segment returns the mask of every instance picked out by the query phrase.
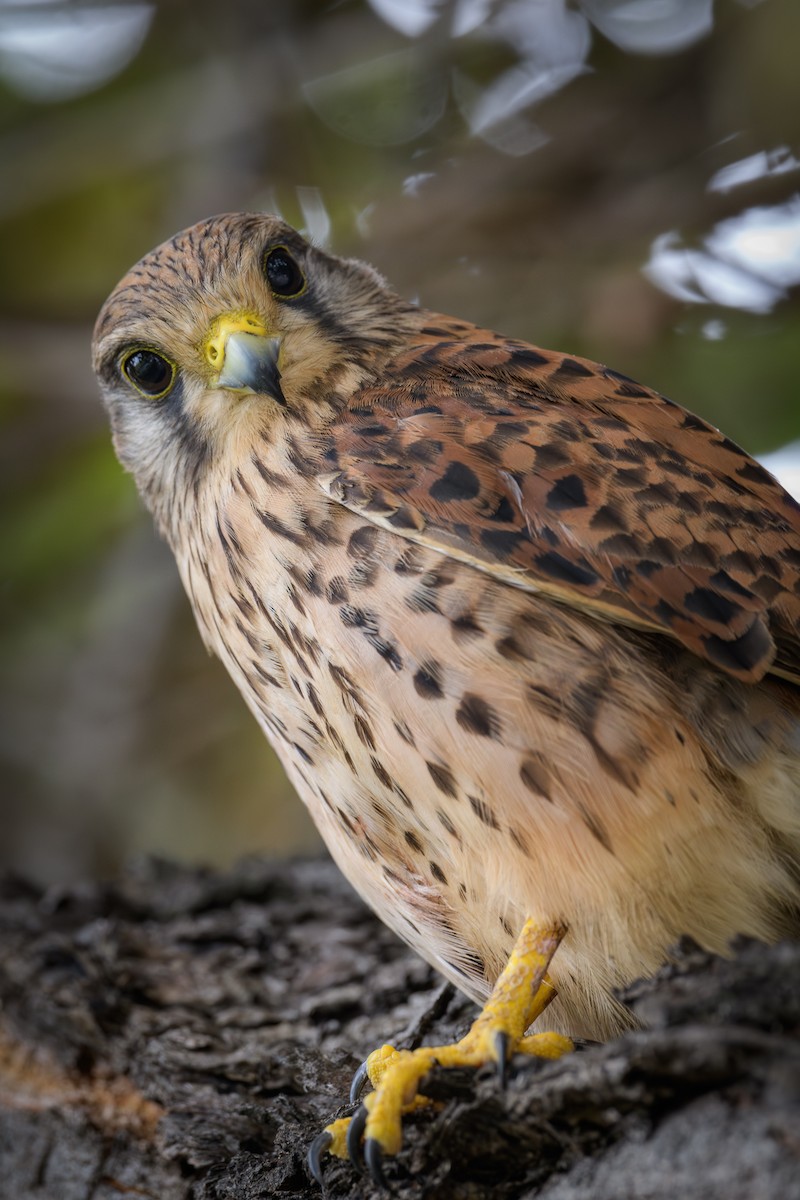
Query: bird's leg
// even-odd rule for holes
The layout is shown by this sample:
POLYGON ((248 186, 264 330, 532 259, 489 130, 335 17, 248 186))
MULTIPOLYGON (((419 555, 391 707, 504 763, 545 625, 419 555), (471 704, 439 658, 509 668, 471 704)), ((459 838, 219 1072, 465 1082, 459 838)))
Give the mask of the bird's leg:
MULTIPOLYGON (((552 1000, 556 992, 546 973, 550 961, 565 933, 563 926, 543 926, 530 918, 525 924, 506 965, 482 1011, 463 1039, 454 1044, 400 1052, 387 1044, 368 1056, 366 1070, 375 1090, 365 1098, 366 1119, 357 1115, 359 1132, 363 1127, 366 1159, 374 1174, 379 1176, 382 1155, 398 1153, 402 1143, 402 1116, 425 1102, 418 1094, 419 1083, 433 1066, 456 1067, 497 1063, 503 1080, 507 1063, 516 1051, 547 1058, 557 1058, 573 1049, 571 1040, 551 1032, 524 1037, 525 1032, 552 1000)), ((344 1158, 359 1149, 353 1136, 347 1137, 347 1120, 341 1120, 328 1127, 321 1137, 328 1152, 344 1158)))

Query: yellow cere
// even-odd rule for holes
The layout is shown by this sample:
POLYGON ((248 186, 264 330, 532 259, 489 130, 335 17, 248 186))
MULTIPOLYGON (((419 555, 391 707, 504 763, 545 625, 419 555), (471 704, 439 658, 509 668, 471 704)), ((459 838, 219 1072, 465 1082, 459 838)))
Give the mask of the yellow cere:
POLYGON ((217 318, 212 324, 203 345, 204 358, 213 369, 218 370, 224 361, 226 343, 231 334, 241 332, 264 336, 269 336, 267 328, 259 316, 251 312, 228 313, 217 318))

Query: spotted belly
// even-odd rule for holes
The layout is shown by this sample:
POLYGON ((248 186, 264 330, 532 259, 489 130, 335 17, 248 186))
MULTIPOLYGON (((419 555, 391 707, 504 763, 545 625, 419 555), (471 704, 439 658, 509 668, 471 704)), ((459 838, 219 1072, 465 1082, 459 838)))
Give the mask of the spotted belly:
MULTIPOLYGON (((710 772, 708 753, 686 715, 685 695, 645 640, 496 581, 474 568, 413 544, 339 509, 335 523, 305 516, 302 536, 279 513, 269 514, 270 554, 261 572, 253 571, 254 546, 263 543, 264 521, 255 529, 245 508, 218 522, 214 569, 199 561, 191 571, 194 605, 207 640, 222 658, 272 743, 343 873, 390 927, 473 997, 481 1000, 500 971, 526 917, 565 923, 569 931, 551 970, 560 994, 554 1025, 574 1034, 606 1036, 628 1020, 611 988, 657 968, 671 943, 684 931, 719 949, 734 931, 765 932, 743 857, 742 824, 735 824, 723 779, 710 772), (705 896, 709 854, 729 857, 729 896, 705 896), (712 918, 727 905, 731 928, 712 918)), ((749 849, 758 856, 764 838, 748 828, 749 849)))

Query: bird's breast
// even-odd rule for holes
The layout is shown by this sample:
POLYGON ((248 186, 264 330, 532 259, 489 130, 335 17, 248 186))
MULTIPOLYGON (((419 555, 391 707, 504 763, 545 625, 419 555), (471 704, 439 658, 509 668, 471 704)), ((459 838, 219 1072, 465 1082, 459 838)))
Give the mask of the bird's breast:
MULTIPOLYGON (((743 841, 721 777, 709 771, 708 751, 687 713, 686 693, 637 639, 419 546, 345 509, 283 463, 257 460, 237 469, 190 526, 203 535, 180 549, 179 562, 204 637, 227 667, 273 745, 342 870, 388 924, 466 990, 478 997, 498 972, 526 915, 566 921, 572 930, 553 969, 572 979, 595 972, 600 990, 652 968, 668 945, 688 929, 719 945, 721 930, 708 931, 722 901, 707 888, 708 856, 728 861, 743 841)), ((743 897, 735 928, 759 928, 743 897)), ((758 858, 757 835, 749 831, 748 857, 758 858)))

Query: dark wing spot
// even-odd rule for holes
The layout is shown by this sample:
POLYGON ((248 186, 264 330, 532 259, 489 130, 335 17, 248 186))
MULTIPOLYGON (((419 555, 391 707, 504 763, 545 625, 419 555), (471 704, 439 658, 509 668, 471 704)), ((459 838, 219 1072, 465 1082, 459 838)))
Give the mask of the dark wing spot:
POLYGON ((560 511, 587 506, 587 500, 583 483, 579 476, 575 474, 571 474, 560 479, 551 489, 546 498, 546 503, 549 508, 555 511, 560 511))
POLYGON ((665 505, 677 503, 677 492, 675 486, 667 480, 663 482, 652 482, 633 496, 636 503, 657 508, 665 505))
POLYGON ((355 432, 362 436, 368 437, 381 436, 387 432, 387 426, 376 421, 375 423, 367 424, 355 427, 355 432))
POLYGON ((596 510, 590 521, 590 528, 605 532, 626 532, 628 528, 624 515, 621 510, 610 504, 605 504, 596 510))
POLYGON ((602 540, 597 547, 598 551, 610 557, 633 558, 641 552, 641 546, 637 538, 627 533, 616 533, 602 540))
POLYGON ((687 412, 684 416, 681 424, 681 428, 694 430, 706 433, 710 432, 710 428, 708 424, 700 418, 691 413, 687 412))
POLYGON ((594 373, 591 369, 571 358, 564 358, 561 362, 553 376, 554 378, 560 375, 579 377, 591 377, 594 373))
POLYGON ((474 471, 467 465, 456 460, 449 463, 444 475, 433 483, 429 490, 430 496, 435 500, 442 502, 473 499, 480 492, 480 481, 474 471))
POLYGON ((404 839, 411 848, 417 852, 421 852, 423 848, 418 836, 411 830, 406 830, 404 833, 404 839))
POLYGON ((633 383, 624 383, 615 390, 618 396, 629 398, 648 398, 653 394, 643 386, 633 383))
POLYGON ((440 440, 425 438, 421 438, 404 449, 406 455, 420 462, 432 464, 443 451, 443 444, 440 440))
POLYGON ((567 465, 570 461, 570 456, 560 443, 547 443, 536 448, 536 468, 542 470, 558 468, 567 465))
POLYGON ((680 508, 695 515, 702 515, 704 508, 704 501, 698 494, 687 490, 676 492, 676 502, 680 508))
MULTIPOLYGON (((714 588, 720 588, 739 596, 740 598, 751 600, 753 595, 748 589, 740 584, 734 579, 724 570, 719 570, 711 577, 710 582, 714 588)), ((800 560, 797 565, 800 566, 800 560)))
POLYGON ((704 619, 727 625, 741 610, 737 604, 716 592, 704 587, 697 587, 685 597, 684 604, 686 609, 704 619))
POLYGON ((523 369, 533 367, 539 367, 545 364, 549 361, 547 357, 531 349, 515 349, 511 352, 508 364, 510 367, 523 369))
POLYGON ((661 568, 662 564, 648 559, 638 559, 635 564, 635 568, 637 573, 644 578, 648 578, 661 568))
POLYGON ((404 529, 417 530, 420 526, 413 510, 407 507, 401 507, 387 518, 389 523, 394 527, 400 529, 404 529))
POLYGON ((642 467, 630 467, 618 468, 615 473, 614 480, 615 484, 621 487, 634 488, 638 489, 646 485, 647 481, 647 477, 645 472, 642 467))
POLYGON ((706 654, 710 661, 724 670, 735 674, 748 673, 760 667, 766 667, 770 660, 773 647, 771 636, 760 620, 756 620, 747 632, 735 640, 727 641, 715 636, 710 636, 702 639, 706 654))
POLYGON ((538 568, 555 580, 574 586, 586 587, 595 585, 598 581, 598 574, 591 569, 587 563, 573 562, 556 552, 552 551, 542 555, 538 556, 535 561, 538 568))
POLYGON ((513 523, 517 519, 517 515, 510 501, 507 497, 503 496, 499 502, 494 512, 490 514, 490 520, 506 523, 513 523))
POLYGON ((498 529, 486 529, 481 532, 481 541, 484 547, 498 557, 503 558, 511 555, 518 546, 521 541, 525 540, 526 535, 520 532, 498 529))

